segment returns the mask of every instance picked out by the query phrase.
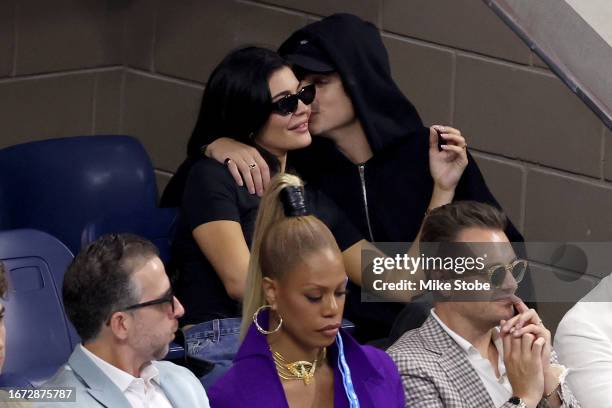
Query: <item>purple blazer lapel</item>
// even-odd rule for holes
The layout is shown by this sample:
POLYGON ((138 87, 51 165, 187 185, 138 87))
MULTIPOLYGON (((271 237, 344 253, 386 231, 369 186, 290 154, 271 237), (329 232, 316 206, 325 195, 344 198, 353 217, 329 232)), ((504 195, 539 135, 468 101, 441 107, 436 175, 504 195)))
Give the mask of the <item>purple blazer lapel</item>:
POLYGON ((237 354, 233 363, 241 365, 241 371, 249 373, 245 378, 245 382, 240 384, 235 384, 236 389, 257 390, 249 396, 248 401, 243 401, 251 406, 266 406, 284 408, 289 408, 287 403, 282 385, 276 371, 270 350, 265 337, 257 331, 256 327, 252 324, 249 329, 237 354))
MULTIPOLYGON (((270 351, 265 336, 259 333, 254 325, 251 325, 235 358, 234 363, 241 366, 241 371, 250 373, 244 376, 240 384, 232 384, 237 389, 258 389, 266 392, 249 393, 248 402, 251 406, 266 406, 288 408, 282 384, 278 377, 270 351)), ((345 356, 350 369, 353 383, 362 407, 375 407, 374 402, 380 400, 380 396, 372 396, 370 390, 383 388, 376 386, 385 381, 379 368, 375 367, 362 347, 349 335, 341 329, 345 350, 345 356)), ((338 368, 338 355, 337 348, 334 344, 328 348, 328 355, 334 371, 334 403, 335 408, 348 406, 348 403, 342 381, 342 377, 338 368)), ((261 319, 265 321, 263 314, 261 319)))
MULTIPOLYGON (((351 376, 355 391, 357 394, 361 407, 368 407, 381 406, 380 396, 373 396, 370 390, 380 390, 379 384, 385 381, 380 373, 379 368, 375 367, 362 346, 347 333, 341 329, 341 333, 344 345, 346 361, 351 372, 351 376), (379 404, 373 404, 377 401, 379 404)), ((341 406, 348 406, 348 402, 342 382, 342 377, 338 367, 338 353, 335 344, 329 348, 331 361, 334 368, 334 393, 342 393, 342 398, 334 398, 337 404, 339 400, 344 401, 341 406)))

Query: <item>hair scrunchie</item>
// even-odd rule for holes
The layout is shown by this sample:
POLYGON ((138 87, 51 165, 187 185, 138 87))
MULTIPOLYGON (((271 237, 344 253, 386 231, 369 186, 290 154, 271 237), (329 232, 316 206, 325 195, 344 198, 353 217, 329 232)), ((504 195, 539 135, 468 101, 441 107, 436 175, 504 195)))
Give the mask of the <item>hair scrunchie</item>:
POLYGON ((304 188, 300 186, 286 186, 281 192, 281 199, 284 208, 284 212, 287 217, 292 217, 305 216, 311 214, 308 210, 306 205, 304 192, 304 188))

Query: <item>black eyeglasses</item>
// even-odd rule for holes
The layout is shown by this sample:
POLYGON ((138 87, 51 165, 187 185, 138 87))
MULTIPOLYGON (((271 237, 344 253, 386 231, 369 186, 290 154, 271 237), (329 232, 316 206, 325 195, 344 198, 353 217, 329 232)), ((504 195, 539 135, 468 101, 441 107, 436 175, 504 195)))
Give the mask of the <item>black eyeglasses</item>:
POLYGON ((137 304, 132 305, 122 309, 122 311, 127 311, 155 305, 167 303, 171 303, 172 312, 174 312, 175 303, 174 300, 174 293, 171 288, 167 293, 167 294, 160 298, 153 300, 137 304))
POLYGON ((285 96, 279 100, 271 103, 272 111, 281 115, 285 116, 289 114, 293 113, 297 110, 298 104, 298 100, 301 100, 306 106, 312 103, 315 97, 316 93, 316 89, 314 83, 309 85, 305 86, 301 89, 295 94, 290 94, 285 96))
POLYGON ((518 259, 507 265, 501 264, 493 265, 487 268, 486 272, 491 283, 495 288, 499 288, 502 286, 506 276, 506 273, 511 273, 516 282, 520 283, 524 277, 528 265, 528 261, 523 259, 518 259))
POLYGON ((163 297, 149 301, 137 304, 131 305, 121 309, 113 311, 107 320, 106 324, 109 326, 112 315, 117 312, 133 310, 145 307, 157 305, 161 304, 170 303, 173 314, 175 310, 175 300, 174 302, 175 296, 173 290, 169 288, 169 290, 163 297))

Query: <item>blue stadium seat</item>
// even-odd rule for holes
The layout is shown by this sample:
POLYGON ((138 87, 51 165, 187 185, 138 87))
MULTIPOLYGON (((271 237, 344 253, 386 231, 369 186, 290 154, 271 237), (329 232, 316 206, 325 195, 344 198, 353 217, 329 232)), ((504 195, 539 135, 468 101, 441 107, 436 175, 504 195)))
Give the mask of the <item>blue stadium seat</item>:
POLYGON ((177 218, 178 212, 176 208, 147 208, 127 215, 107 216, 90 222, 84 227, 81 238, 81 245, 84 247, 101 236, 108 233, 120 233, 129 232, 146 238, 153 242, 159 249, 161 260, 166 264, 168 264, 171 252, 171 244, 177 218))
MULTIPOLYGON (((24 379, 36 386, 51 376, 68 358, 73 348, 80 340, 66 317, 61 299, 61 285, 65 271, 74 257, 68 248, 57 239, 44 232, 28 229, 0 231, 0 259, 8 272, 9 290, 7 298, 4 302, 6 309, 5 321, 7 334, 6 357, 3 378, 17 378, 24 379)), ((4 384, 18 386, 22 384, 4 384)))
POLYGON ((128 216, 141 211, 152 211, 157 205, 157 187, 152 164, 142 145, 134 137, 113 135, 109 136, 82 136, 39 141, 12 146, 0 150, 0 230, 26 228, 33 228, 47 232, 65 243, 74 254, 80 250, 82 232, 87 223, 104 218, 128 216))
POLYGON ((35 388, 32 383, 31 383, 23 376, 12 373, 11 374, 5 373, 0 373, 0 388, 9 388, 30 389, 35 388))
MULTIPOLYGON (((65 363, 73 349, 81 340, 66 315, 63 307, 61 293, 64 274, 74 256, 65 245, 55 238, 44 232, 30 229, 21 230, 0 231, 0 260, 5 266, 9 282, 9 293, 4 303, 6 307, 5 321, 7 334, 6 361, 0 380, 0 387, 17 387, 38 386, 53 375, 61 365, 65 363)), ((173 342, 165 359, 180 361, 184 360, 184 350, 182 346, 173 342)))
MULTIPOLYGON (((68 246, 72 253, 78 253, 80 248, 106 233, 132 232, 149 239, 158 246, 161 258, 166 264, 170 257, 171 241, 177 215, 177 208, 157 208, 157 188, 152 164, 145 150, 138 140, 130 136, 110 135, 106 136, 81 136, 40 141, 22 144, 0 149, 0 230, 31 228, 44 231, 56 237, 68 246)), ((183 355, 182 347, 173 343, 168 359, 181 359, 183 355)), ((57 289, 61 290, 62 278, 56 281, 57 289)))

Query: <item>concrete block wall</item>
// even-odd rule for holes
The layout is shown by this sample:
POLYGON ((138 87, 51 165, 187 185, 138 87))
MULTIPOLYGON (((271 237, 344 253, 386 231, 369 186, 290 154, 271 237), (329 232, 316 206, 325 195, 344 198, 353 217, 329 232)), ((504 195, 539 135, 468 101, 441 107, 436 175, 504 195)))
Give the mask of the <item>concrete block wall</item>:
POLYGON ((119 128, 122 64, 121 51, 122 35, 122 21, 116 17, 119 10, 118 3, 95 0, 60 0, 51 2, 32 0, 5 0, 0 3, 0 147, 27 141, 54 137, 111 132, 117 132, 119 128))
POLYGON ((612 235, 612 134, 480 0, 53 0, 5 0, 0 3, 0 147, 37 139, 85 134, 126 133, 140 138, 155 163, 161 189, 184 157, 185 145, 195 122, 207 76, 228 51, 246 43, 276 48, 293 30, 333 12, 351 12, 375 23, 381 30, 391 60, 393 73, 401 88, 416 105, 427 124, 449 124, 461 129, 494 194, 529 240, 560 240, 589 241, 608 240, 612 235))

